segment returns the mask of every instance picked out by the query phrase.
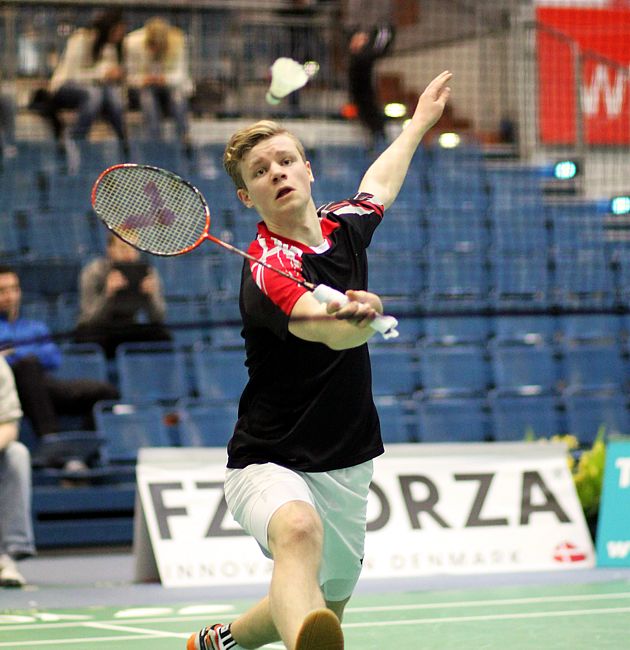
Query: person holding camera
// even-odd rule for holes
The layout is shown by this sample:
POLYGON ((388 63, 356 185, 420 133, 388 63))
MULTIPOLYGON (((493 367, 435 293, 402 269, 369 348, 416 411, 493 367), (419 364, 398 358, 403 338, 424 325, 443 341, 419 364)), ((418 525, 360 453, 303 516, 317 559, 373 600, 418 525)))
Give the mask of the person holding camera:
POLYGON ((111 233, 107 242, 106 256, 93 259, 82 270, 80 276, 80 312, 77 327, 76 342, 95 342, 102 346, 108 358, 114 358, 117 345, 125 342, 152 341, 170 341, 172 337, 164 325, 166 306, 159 274, 155 267, 141 260, 140 252, 111 233))

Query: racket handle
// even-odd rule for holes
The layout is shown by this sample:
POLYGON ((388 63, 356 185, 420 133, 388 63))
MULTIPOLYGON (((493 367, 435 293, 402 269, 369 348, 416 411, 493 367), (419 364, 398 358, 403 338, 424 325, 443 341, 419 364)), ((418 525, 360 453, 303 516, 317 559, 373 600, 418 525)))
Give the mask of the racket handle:
MULTIPOLYGON (((381 334, 385 339, 396 338, 399 334, 396 328, 398 324, 397 319, 391 316, 382 315, 378 315, 374 320, 370 322, 370 327, 381 334)), ((343 306, 349 302, 349 298, 343 293, 323 284, 319 284, 315 288, 312 293, 319 302, 328 304, 333 301, 337 301, 343 306)))

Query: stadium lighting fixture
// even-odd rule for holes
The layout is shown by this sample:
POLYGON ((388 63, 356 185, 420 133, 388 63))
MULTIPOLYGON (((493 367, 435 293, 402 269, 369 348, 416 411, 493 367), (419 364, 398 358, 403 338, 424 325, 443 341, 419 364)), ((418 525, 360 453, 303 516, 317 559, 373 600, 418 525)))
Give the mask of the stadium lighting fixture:
POLYGON ((461 137, 457 133, 453 132, 446 132, 439 135, 438 141, 439 145, 443 148, 450 149, 455 148, 460 145, 461 141, 461 137))
POLYGON ((580 171, 580 166, 575 160, 563 160, 555 163, 553 167, 553 177, 559 180, 569 180, 574 178, 580 171))
POLYGON ((400 118, 405 116, 407 112, 406 106, 404 104, 397 102, 391 102, 386 104, 384 108, 384 112, 387 117, 394 118, 400 118))
POLYGON ((621 195, 613 197, 610 202, 610 212, 615 215, 626 215, 630 214, 630 194, 628 195, 621 195))

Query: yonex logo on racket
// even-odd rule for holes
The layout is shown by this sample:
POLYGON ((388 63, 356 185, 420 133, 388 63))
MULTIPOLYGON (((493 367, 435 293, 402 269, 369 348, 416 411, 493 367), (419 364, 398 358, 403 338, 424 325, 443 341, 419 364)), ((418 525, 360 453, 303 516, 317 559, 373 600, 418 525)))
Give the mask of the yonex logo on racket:
POLYGON ((160 224, 168 226, 177 218, 173 211, 166 207, 157 185, 154 181, 148 181, 142 189, 151 203, 151 209, 149 213, 131 215, 126 218, 122 224, 122 229, 136 229, 160 224))

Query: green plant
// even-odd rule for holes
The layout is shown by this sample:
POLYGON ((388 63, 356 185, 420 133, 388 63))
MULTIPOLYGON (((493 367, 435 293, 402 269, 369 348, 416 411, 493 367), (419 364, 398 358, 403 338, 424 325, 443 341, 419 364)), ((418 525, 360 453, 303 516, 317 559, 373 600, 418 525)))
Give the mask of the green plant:
MULTIPOLYGON (((606 447, 605 442, 606 427, 602 425, 599 429, 591 449, 582 449, 577 438, 571 434, 551 436, 550 440, 556 442, 563 442, 567 448, 567 460, 574 482, 578 496, 586 518, 591 519, 596 518, 599 508, 604 472, 606 447)), ((525 437, 526 441, 544 441, 548 439, 537 439, 531 430, 527 430, 525 437)))

